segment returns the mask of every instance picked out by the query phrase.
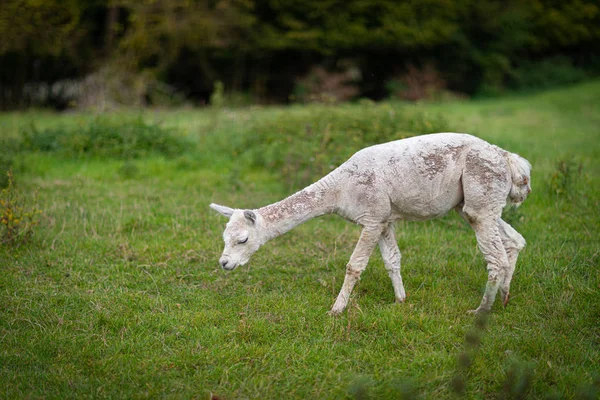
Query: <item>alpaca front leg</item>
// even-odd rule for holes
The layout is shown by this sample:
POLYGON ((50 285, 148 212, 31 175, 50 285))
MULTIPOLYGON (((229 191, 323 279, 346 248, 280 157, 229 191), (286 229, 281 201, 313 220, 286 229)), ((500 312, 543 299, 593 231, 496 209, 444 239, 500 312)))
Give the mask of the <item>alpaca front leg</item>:
POLYGON ((331 315, 338 315, 346 308, 352 291, 361 274, 366 267, 371 254, 381 236, 383 230, 386 225, 375 225, 377 226, 364 227, 358 242, 353 252, 346 269, 346 273, 343 285, 332 308, 329 313, 331 315))
POLYGON ((497 293, 499 289, 499 280, 497 274, 493 272, 489 272, 488 280, 483 298, 478 308, 474 310, 470 310, 469 313, 475 313, 473 314, 482 313, 486 313, 490 311, 493 304, 495 300, 497 293))
POLYGON ((356 283, 359 279, 362 271, 354 268, 350 262, 347 266, 344 282, 340 291, 332 308, 329 312, 330 315, 337 315, 341 314, 346 307, 348 303, 351 293, 356 283))

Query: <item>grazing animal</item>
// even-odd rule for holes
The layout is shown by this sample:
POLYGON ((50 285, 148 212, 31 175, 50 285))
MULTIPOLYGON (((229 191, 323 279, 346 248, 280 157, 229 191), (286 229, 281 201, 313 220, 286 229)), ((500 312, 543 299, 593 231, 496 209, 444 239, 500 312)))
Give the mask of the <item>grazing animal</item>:
POLYGON ((523 158, 468 134, 439 133, 408 138, 364 148, 319 181, 276 203, 254 210, 235 209, 211 203, 211 208, 230 218, 223 234, 225 246, 219 261, 223 269, 230 270, 246 263, 254 252, 266 242, 317 216, 333 213, 362 226, 361 235, 347 265, 345 278, 340 292, 330 312, 332 316, 341 313, 347 305, 352 290, 365 268, 373 250, 378 244, 394 290, 396 302, 404 302, 406 295, 400 272, 401 255, 395 237, 394 222, 398 220, 426 220, 441 216, 454 209, 467 220, 475 233, 479 248, 487 261, 488 279, 483 298, 478 308, 472 312, 489 312, 499 290, 505 306, 509 299, 509 290, 518 255, 526 242, 518 232, 501 218, 502 210, 508 202, 519 206, 530 193, 530 163, 523 158))

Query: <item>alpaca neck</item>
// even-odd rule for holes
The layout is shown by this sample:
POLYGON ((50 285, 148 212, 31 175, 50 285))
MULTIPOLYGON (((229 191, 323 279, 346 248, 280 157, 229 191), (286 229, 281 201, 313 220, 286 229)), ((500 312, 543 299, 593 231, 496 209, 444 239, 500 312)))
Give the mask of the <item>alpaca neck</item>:
POLYGON ((332 184, 334 180, 328 175, 317 182, 294 194, 276 203, 261 208, 257 210, 258 214, 262 217, 266 233, 266 240, 276 237, 309 220, 318 216, 335 212, 336 208, 336 204, 337 192, 332 184))

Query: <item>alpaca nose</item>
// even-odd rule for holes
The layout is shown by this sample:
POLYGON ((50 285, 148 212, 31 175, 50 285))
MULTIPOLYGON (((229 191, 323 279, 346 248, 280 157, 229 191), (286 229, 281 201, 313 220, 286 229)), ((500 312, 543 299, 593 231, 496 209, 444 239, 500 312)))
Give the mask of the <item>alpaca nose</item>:
POLYGON ((221 257, 219 261, 220 264, 223 269, 227 269, 227 266, 231 264, 230 263, 229 260, 225 257, 221 257))

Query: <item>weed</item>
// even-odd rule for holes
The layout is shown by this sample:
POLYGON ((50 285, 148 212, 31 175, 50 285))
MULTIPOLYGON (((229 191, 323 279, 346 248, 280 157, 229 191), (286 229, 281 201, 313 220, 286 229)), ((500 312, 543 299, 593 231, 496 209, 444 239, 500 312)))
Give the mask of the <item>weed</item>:
POLYGON ((8 172, 12 169, 13 163, 13 156, 8 153, 0 153, 0 188, 6 188, 9 184, 8 172))
POLYGON ((532 384, 533 374, 533 369, 528 365, 517 360, 513 360, 507 370, 505 379, 502 388, 505 399, 529 399, 528 394, 532 384))
POLYGON ((0 188, 5 188, 9 185, 8 173, 14 166, 16 154, 20 151, 21 145, 20 141, 14 138, 10 137, 0 137, 0 188))
POLYGON ((0 192, 0 243, 4 245, 15 245, 22 244, 28 241, 33 234, 33 229, 39 222, 39 215, 42 211, 37 208, 37 199, 34 197, 31 204, 25 199, 20 191, 15 187, 12 169, 7 172, 7 187, 0 192))
POLYGON ((475 316, 474 326, 466 333, 464 347, 463 351, 458 355, 457 364, 457 368, 450 382, 450 388, 456 395, 463 395, 466 388, 466 378, 468 370, 472 365, 474 359, 481 344, 482 337, 485 332, 489 319, 489 315, 486 313, 480 313, 475 316))
POLYGON ((561 160, 556 163, 556 168, 550 179, 550 189, 551 193, 561 196, 565 196, 570 197, 573 187, 575 183, 581 175, 583 167, 581 163, 577 164, 574 160, 561 160))

